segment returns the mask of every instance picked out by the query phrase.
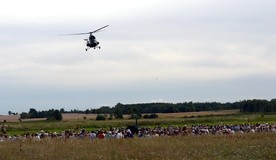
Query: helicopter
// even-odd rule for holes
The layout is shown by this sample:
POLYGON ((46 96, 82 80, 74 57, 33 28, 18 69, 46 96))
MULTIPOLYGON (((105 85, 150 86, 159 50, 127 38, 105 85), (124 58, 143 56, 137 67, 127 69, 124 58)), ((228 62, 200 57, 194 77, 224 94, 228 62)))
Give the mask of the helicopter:
POLYGON ((100 45, 99 47, 99 42, 97 41, 95 36, 93 34, 100 31, 101 30, 109 26, 110 25, 105 25, 107 26, 104 26, 91 32, 78 33, 68 34, 61 34, 64 35, 78 35, 89 34, 89 38, 87 39, 83 39, 87 42, 86 43, 87 48, 84 50, 88 51, 88 49, 92 48, 96 49, 97 48, 101 49, 100 45))

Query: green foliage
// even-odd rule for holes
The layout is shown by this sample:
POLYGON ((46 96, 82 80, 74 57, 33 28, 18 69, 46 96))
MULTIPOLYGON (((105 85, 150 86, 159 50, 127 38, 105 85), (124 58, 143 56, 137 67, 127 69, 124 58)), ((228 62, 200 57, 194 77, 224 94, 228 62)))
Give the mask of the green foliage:
POLYGON ((168 113, 183 112, 202 111, 217 110, 238 109, 240 108, 240 102, 230 103, 209 102, 201 103, 186 102, 182 103, 178 103, 176 104, 170 103, 149 103, 129 104, 125 104, 119 103, 114 106, 116 107, 113 107, 103 106, 97 109, 87 109, 83 111, 74 109, 74 110, 69 111, 69 113, 82 113, 89 114, 87 113, 98 114, 110 114, 110 113, 114 114, 114 117, 118 119, 123 118, 124 113, 125 114, 140 113, 168 113))
POLYGON ((30 118, 28 113, 27 112, 23 112, 20 114, 20 118, 23 119, 30 118))
POLYGON ((115 106, 114 111, 114 117, 117 119, 123 119, 124 117, 123 116, 123 112, 122 108, 123 106, 119 103, 115 106))
POLYGON ((61 108, 60 111, 61 113, 65 113, 65 112, 64 108, 61 108))
POLYGON ((179 112, 178 108, 177 108, 174 106, 170 106, 166 108, 161 112, 164 113, 174 113, 179 112))
POLYGON ((89 109, 86 109, 85 112, 85 114, 89 114, 89 109))
POLYGON ((20 116, 21 119, 34 118, 47 118, 47 120, 56 120, 61 121, 63 119, 62 114, 60 110, 57 110, 51 109, 47 111, 35 111, 37 110, 33 108, 32 107, 28 113, 24 112, 21 113, 20 116))
POLYGON ((146 114, 142 117, 145 119, 149 119, 150 115, 148 114, 146 114))
POLYGON ((56 120, 61 121, 63 118, 61 112, 59 110, 55 110, 53 113, 53 118, 56 120))
MULTIPOLYGON (((136 115, 139 115, 139 118, 141 118, 141 114, 148 113, 168 113, 185 112, 200 111, 221 110, 240 109, 241 112, 259 112, 263 113, 276 112, 276 99, 272 99, 271 101, 265 100, 259 100, 255 99, 253 100, 246 100, 238 102, 230 103, 209 102, 199 103, 187 102, 174 104, 172 103, 151 103, 129 104, 125 104, 119 103, 112 107, 104 106, 100 108, 96 109, 90 109, 92 110, 87 109, 84 111, 77 110, 75 109, 70 111, 70 113, 84 113, 88 114, 92 113, 103 114, 113 114, 114 116, 115 119, 124 119, 123 114, 129 114, 131 118, 135 118, 136 115)), ((59 115, 53 116, 55 110, 53 109, 46 111, 37 111, 32 107, 29 112, 23 112, 19 115, 21 119, 30 118, 44 118, 61 120, 63 118, 59 115)), ((58 112, 62 113, 66 113, 63 108, 58 112)), ((114 117, 110 116, 110 120, 114 117)), ((10 111, 9 114, 13 114, 10 111)))
POLYGON ((255 99, 253 100, 245 100, 241 102, 240 106, 240 110, 243 112, 276 112, 276 103, 275 99, 271 100, 272 101, 263 100, 259 100, 255 99))
POLYGON ((8 111, 8 115, 17 115, 19 114, 11 111, 8 111))
POLYGON ((130 119, 141 119, 143 117, 141 116, 143 115, 139 114, 132 113, 129 118, 130 119))
POLYGON ((140 113, 136 107, 132 108, 131 108, 129 112, 130 112, 131 115, 130 115, 129 119, 141 119, 142 118, 142 114, 140 113))
POLYGON ((119 103, 114 107, 112 108, 108 108, 111 109, 107 112, 113 112, 116 119, 116 115, 131 114, 135 112, 140 113, 168 113, 185 112, 200 111, 221 110, 234 109, 238 109, 240 108, 240 104, 239 102, 231 103, 208 102, 203 103, 183 102, 185 103, 179 103, 175 104, 171 103, 150 103, 130 104, 123 104, 119 103))
POLYGON ((30 118, 37 118, 38 112, 37 113, 36 109, 32 108, 30 108, 29 113, 30 118))
POLYGON ((209 102, 199 103, 187 102, 174 104, 170 103, 151 103, 129 104, 123 104, 119 103, 115 106, 115 109, 118 109, 122 111, 122 114, 132 114, 133 112, 142 113, 167 113, 186 112, 201 111, 222 110, 239 109, 243 112, 276 112, 276 99, 272 99, 271 101, 263 100, 259 100, 253 99, 255 100, 247 100, 238 102, 230 103, 209 102))
POLYGON ((99 114, 98 116, 97 114, 96 120, 98 121, 102 121, 106 120, 106 117, 103 115, 99 114))
POLYGON ((148 114, 146 114, 142 117, 145 119, 154 119, 158 118, 158 115, 154 113, 150 114, 151 115, 148 114))

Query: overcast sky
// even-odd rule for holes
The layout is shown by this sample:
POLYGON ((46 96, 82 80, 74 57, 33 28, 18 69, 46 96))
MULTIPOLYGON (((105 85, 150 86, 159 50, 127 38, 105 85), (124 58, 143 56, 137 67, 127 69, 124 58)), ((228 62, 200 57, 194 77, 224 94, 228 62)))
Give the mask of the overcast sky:
POLYGON ((269 99, 276 98, 276 43, 276 9, 276 1, 270 0, 147 0, 134 1, 122 0, 113 1, 105 0, 97 1, 91 0, 63 1, 49 0, 45 1, 29 0, 9 0, 1 3, 0 10, 0 114, 6 114, 10 111, 17 112, 28 111, 32 107, 38 110, 58 109, 62 108, 66 110, 77 109, 97 108, 106 105, 112 107, 118 103, 165 102, 170 102, 174 103, 190 101, 197 102, 215 101, 222 102, 233 102, 246 99, 269 99), (57 34, 87 32, 95 30, 105 25, 111 25, 102 32, 94 34, 101 45, 101 49, 85 51, 85 39, 88 35, 74 36, 59 36, 57 34))

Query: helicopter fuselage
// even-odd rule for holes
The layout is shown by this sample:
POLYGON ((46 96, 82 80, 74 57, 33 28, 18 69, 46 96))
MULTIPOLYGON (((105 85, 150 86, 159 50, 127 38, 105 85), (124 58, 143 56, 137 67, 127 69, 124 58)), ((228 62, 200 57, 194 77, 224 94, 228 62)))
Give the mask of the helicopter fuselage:
POLYGON ((93 41, 87 41, 87 42, 86 46, 92 48, 97 46, 98 44, 99 46, 99 42, 95 40, 93 41))
POLYGON ((94 35, 93 37, 92 33, 89 37, 89 41, 88 39, 85 39, 87 42, 86 46, 92 48, 96 48, 99 44, 99 43, 96 39, 94 35))

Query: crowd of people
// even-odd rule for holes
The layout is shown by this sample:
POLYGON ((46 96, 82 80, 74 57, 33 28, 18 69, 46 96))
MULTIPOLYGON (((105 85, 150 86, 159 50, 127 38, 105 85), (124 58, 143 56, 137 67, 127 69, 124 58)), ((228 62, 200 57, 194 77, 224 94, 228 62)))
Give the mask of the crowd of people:
POLYGON ((61 133, 44 131, 42 130, 37 133, 28 133, 20 135, 10 135, 7 133, 0 133, 0 142, 8 141, 25 140, 36 140, 38 141, 42 139, 52 138, 75 139, 79 139, 88 138, 92 140, 99 139, 111 139, 134 138, 156 137, 163 136, 178 136, 197 135, 220 134, 225 134, 229 135, 234 134, 253 133, 260 132, 271 132, 276 133, 276 124, 270 124, 264 123, 266 124, 256 124, 252 125, 248 124, 234 125, 213 125, 215 126, 207 125, 200 125, 184 126, 180 127, 176 126, 172 126, 164 127, 160 126, 153 128, 130 126, 126 128, 110 128, 109 130, 101 129, 90 131, 85 130, 87 129, 82 129, 77 131, 71 130, 62 131, 61 133))

